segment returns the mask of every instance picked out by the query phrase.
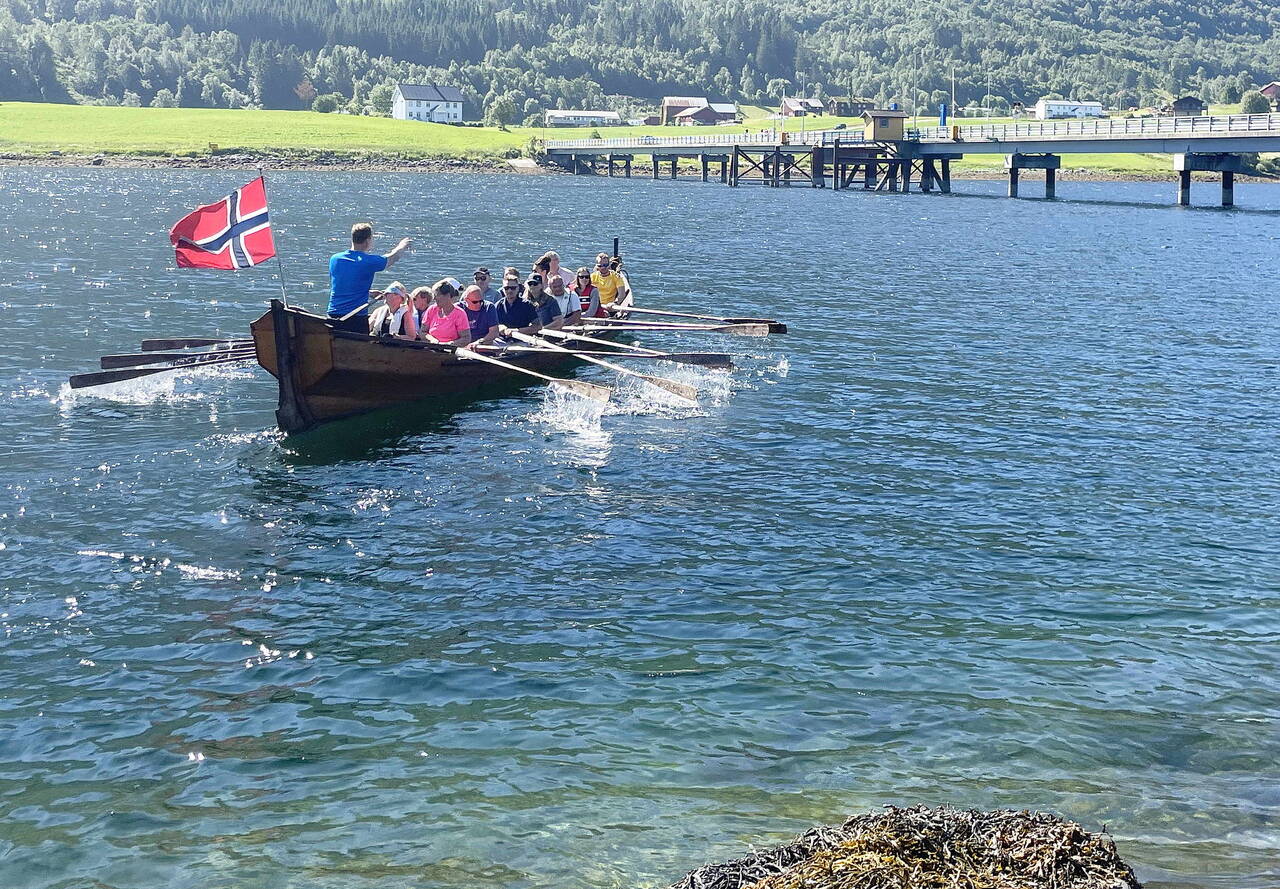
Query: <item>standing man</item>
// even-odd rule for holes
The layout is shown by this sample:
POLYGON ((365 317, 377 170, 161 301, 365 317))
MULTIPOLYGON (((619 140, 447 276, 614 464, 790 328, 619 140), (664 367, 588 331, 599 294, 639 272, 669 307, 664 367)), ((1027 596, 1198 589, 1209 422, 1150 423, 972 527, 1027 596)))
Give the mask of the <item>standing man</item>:
POLYGON ((331 295, 328 310, 329 318, 338 319, 357 309, 362 309, 345 322, 334 322, 334 328, 368 334, 369 325, 366 305, 370 299, 373 279, 377 272, 390 268, 411 246, 411 239, 405 238, 387 255, 379 255, 371 252, 373 235, 371 223, 358 223, 351 228, 352 248, 333 255, 330 260, 331 295))

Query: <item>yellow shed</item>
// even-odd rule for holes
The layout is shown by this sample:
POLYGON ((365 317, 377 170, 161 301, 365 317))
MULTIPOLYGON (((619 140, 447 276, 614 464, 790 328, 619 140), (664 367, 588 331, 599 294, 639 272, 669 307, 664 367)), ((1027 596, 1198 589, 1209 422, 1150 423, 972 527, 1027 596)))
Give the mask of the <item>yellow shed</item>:
POLYGON ((908 116, 905 112, 898 110, 873 109, 865 112, 861 115, 865 123, 864 133, 866 141, 903 141, 905 121, 908 116))

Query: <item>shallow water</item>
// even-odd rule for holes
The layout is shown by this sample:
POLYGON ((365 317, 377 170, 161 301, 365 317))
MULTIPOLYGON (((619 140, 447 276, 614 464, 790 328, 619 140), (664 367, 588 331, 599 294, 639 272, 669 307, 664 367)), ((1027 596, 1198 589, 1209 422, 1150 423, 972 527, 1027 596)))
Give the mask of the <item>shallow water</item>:
POLYGON ((1280 188, 1238 186, 1238 211, 1172 208, 1172 184, 1061 183, 1058 203, 1000 198, 1001 183, 959 183, 963 196, 896 196, 545 177, 281 174, 269 180, 286 281, 301 303, 322 306, 326 260, 352 219, 374 217, 387 247, 403 233, 418 243, 396 275, 411 284, 528 259, 549 244, 578 264, 619 235, 637 288, 655 306, 784 317, 789 336, 714 340, 646 335, 645 344, 731 349, 740 365, 732 374, 663 367, 705 394, 696 410, 627 383, 604 411, 530 387, 492 400, 371 415, 286 441, 273 429, 274 385, 260 370, 209 370, 72 395, 64 378, 151 335, 241 334, 278 287, 274 266, 236 274, 172 270, 165 232, 183 212, 240 184, 248 173, 0 169, 9 212, 0 219, 0 455, 0 608, 6 690, 0 701, 0 884, 9 887, 608 887, 661 885, 691 868, 875 806, 918 802, 1044 808, 1110 831, 1151 884, 1256 889, 1280 884, 1280 690, 1275 267, 1280 188))

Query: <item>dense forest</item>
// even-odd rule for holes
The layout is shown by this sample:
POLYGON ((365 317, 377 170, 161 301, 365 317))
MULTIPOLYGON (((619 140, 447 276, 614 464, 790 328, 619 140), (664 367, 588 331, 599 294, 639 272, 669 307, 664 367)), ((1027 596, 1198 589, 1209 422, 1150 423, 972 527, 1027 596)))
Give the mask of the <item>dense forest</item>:
POLYGON ((933 110, 955 88, 959 104, 1002 108, 1048 95, 1100 100, 1112 107, 1146 106, 1188 92, 1210 101, 1235 101, 1242 91, 1280 76, 1280 8, 1264 0, 1188 0, 1180 5, 1154 0, 739 0, 429 0, 5 0, 0 6, 0 99, 191 107, 335 108, 358 113, 386 113, 395 81, 438 82, 461 87, 471 116, 510 124, 549 108, 610 108, 626 114, 653 107, 663 94, 696 94, 718 99, 775 104, 781 94, 856 94, 933 110))

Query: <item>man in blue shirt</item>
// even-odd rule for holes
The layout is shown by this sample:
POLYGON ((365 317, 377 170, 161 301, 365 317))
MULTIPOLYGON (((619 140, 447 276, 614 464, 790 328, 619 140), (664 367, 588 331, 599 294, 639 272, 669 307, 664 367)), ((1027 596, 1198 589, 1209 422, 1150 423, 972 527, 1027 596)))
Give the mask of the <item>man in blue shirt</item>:
POLYGON ((522 297, 519 277, 509 275, 504 277, 503 296, 495 305, 499 326, 499 332, 505 336, 512 329, 527 334, 535 334, 540 327, 537 310, 533 304, 522 297))
POLYGON ((373 278, 377 272, 390 268, 411 246, 411 240, 405 237, 389 254, 381 255, 371 253, 373 232, 370 223, 360 223, 353 226, 351 231, 352 249, 332 255, 330 262, 331 294, 327 315, 338 320, 354 310, 361 309, 347 321, 334 323, 334 328, 368 334, 367 304, 370 300, 373 278))
POLYGON ((471 333, 471 345, 492 343, 497 336, 499 323, 495 306, 483 299, 480 285, 471 285, 466 290, 462 299, 457 303, 457 307, 466 312, 471 333))

